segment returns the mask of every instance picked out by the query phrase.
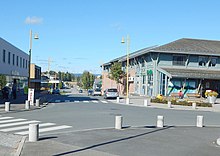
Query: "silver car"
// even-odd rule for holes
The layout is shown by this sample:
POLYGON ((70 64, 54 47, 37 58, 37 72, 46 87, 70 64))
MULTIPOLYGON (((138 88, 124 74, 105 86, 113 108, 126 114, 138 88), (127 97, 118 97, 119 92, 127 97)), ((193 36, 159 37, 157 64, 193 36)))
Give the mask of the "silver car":
POLYGON ((105 99, 110 98, 117 98, 119 96, 118 91, 116 88, 108 88, 110 89, 106 89, 104 92, 104 97, 105 99))

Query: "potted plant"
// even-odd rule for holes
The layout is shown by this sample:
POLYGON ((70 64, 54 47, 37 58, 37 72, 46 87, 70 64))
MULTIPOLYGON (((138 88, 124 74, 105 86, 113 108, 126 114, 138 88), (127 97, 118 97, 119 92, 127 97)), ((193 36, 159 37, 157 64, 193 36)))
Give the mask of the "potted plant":
POLYGON ((207 91, 206 90, 205 95, 207 98, 208 102, 214 104, 217 98, 218 94, 216 91, 214 91, 210 90, 212 91, 207 91))

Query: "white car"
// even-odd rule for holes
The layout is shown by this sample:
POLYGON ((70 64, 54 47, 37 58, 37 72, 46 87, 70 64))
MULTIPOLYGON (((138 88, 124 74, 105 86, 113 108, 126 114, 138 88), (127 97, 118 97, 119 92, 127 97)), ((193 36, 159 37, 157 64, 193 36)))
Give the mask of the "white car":
POLYGON ((120 95, 119 94, 116 88, 108 88, 110 89, 106 89, 104 92, 104 97, 105 99, 110 98, 116 98, 120 95))
POLYGON ((95 89, 92 94, 94 96, 101 96, 102 95, 101 90, 102 89, 95 89))

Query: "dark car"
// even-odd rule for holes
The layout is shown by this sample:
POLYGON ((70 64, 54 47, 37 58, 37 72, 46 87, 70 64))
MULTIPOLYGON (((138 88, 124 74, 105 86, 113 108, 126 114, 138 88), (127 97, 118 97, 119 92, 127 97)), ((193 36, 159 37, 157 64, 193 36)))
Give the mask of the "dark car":
POLYGON ((83 90, 81 89, 80 88, 79 93, 83 93, 83 90))
POLYGON ((60 90, 58 89, 53 89, 52 94, 60 94, 60 90))
POLYGON ((104 97, 105 99, 110 98, 117 98, 119 96, 118 91, 116 88, 108 88, 110 89, 106 89, 104 92, 104 97))
POLYGON ((88 90, 88 96, 92 95, 93 94, 93 90, 89 89, 91 90, 88 90))

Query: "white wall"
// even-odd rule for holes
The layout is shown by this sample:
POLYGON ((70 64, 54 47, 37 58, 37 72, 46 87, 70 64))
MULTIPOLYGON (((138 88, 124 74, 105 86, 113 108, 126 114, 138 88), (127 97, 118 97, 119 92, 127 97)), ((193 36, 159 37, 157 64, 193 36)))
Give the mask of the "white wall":
POLYGON ((2 74, 11 76, 15 75, 14 76, 28 77, 28 71, 29 55, 21 50, 17 48, 8 42, 1 38, 0 39, 0 74, 2 74), (3 50, 7 51, 6 52, 5 62, 3 62, 3 50), (12 53, 11 54, 10 61, 10 65, 8 62, 8 52, 12 53), (13 54, 15 54, 15 63, 13 66, 13 54), (22 67, 20 67, 20 56, 22 59, 22 67), (17 64, 17 56, 19 56, 19 63, 17 67, 17 64), (23 59, 25 59, 25 65, 23 69, 23 66, 23 59), (26 66, 26 59, 27 61, 27 69, 26 66))

